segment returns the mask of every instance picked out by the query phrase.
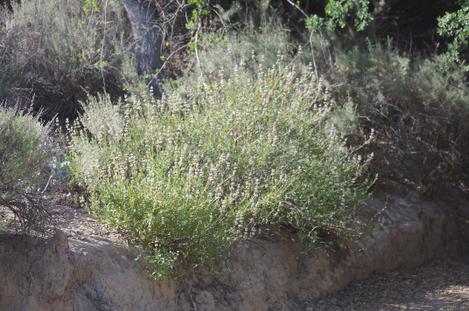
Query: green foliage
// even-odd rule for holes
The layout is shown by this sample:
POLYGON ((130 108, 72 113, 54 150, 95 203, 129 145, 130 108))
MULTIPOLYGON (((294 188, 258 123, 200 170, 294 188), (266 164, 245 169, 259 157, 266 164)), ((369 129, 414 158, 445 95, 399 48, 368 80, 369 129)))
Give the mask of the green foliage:
MULTIPOLYGON (((469 116, 469 90, 464 78, 464 68, 454 65, 448 68, 443 56, 426 59, 412 58, 397 51, 390 45, 370 44, 367 49, 354 49, 346 52, 336 51, 335 66, 329 71, 324 73, 325 79, 337 87, 330 88, 338 102, 352 101, 356 105, 358 120, 355 130, 347 130, 356 136, 359 132, 367 134, 373 128, 377 137, 375 143, 370 145, 375 156, 370 168, 372 172, 380 175, 382 184, 404 184, 420 191, 430 193, 443 183, 457 183, 462 177, 462 169, 467 161, 468 142, 469 128, 466 121, 469 116), (433 176, 437 167, 445 165, 444 173, 433 176)), ((350 119, 349 114, 345 114, 345 118, 350 119)))
POLYGON ((200 17, 207 16, 209 12, 207 8, 206 7, 208 3, 208 0, 187 0, 187 3, 192 6, 193 6, 193 9, 191 13, 190 18, 185 27, 189 30, 194 30, 200 21, 200 17))
POLYGON ((258 69, 259 65, 266 67, 272 67, 277 61, 279 56, 288 56, 292 47, 289 31, 284 28, 282 24, 273 21, 271 22, 265 22, 260 29, 256 29, 253 25, 246 25, 244 29, 225 33, 215 33, 207 34, 204 39, 200 44, 198 63, 195 63, 193 68, 195 75, 202 76, 209 79, 215 79, 221 74, 229 76, 240 67, 244 66, 252 72, 258 69))
POLYGON ((2 200, 10 199, 18 193, 27 191, 33 185, 37 185, 41 174, 41 169, 43 169, 49 158, 50 153, 48 149, 48 128, 43 126, 33 117, 29 115, 22 115, 10 109, 0 108, 0 134, 1 138, 0 142, 1 168, 0 184, 3 189, 8 189, 8 192, 1 192, 2 200))
POLYGON ((89 15, 99 13, 100 9, 101 11, 100 3, 96 0, 83 0, 82 9, 84 13, 87 16, 91 16, 89 15))
POLYGON ((232 76, 241 67, 255 75, 260 66, 266 68, 271 67, 277 63, 279 56, 287 60, 294 47, 288 31, 279 21, 270 21, 264 23, 259 29, 252 25, 246 25, 245 28, 236 31, 204 33, 199 42, 199 47, 197 57, 189 58, 186 71, 183 79, 171 80, 165 81, 163 88, 170 92, 177 88, 178 92, 187 93, 192 93, 193 89, 197 87, 201 79, 207 81, 216 80, 221 76, 228 77, 232 76))
POLYGON ((0 205, 8 207, 12 210, 24 229, 40 229, 47 215, 43 211, 41 206, 37 205, 33 197, 37 192, 38 187, 43 185, 46 169, 52 158, 51 146, 52 146, 49 136, 49 128, 39 123, 36 117, 12 109, 0 108, 0 205))
MULTIPOLYGON (((458 62, 462 61, 460 52, 469 47, 469 1, 465 0, 462 3, 462 8, 455 12, 446 14, 438 19, 438 33, 442 36, 447 37, 451 39, 446 56, 449 62, 458 62)), ((466 71, 469 71, 469 65, 466 65, 466 71)))
POLYGON ((203 81, 188 94, 175 91, 166 95, 160 103, 144 93, 133 95, 118 106, 113 106, 107 97, 90 99, 81 121, 86 131, 76 130, 70 148, 71 171, 76 180, 88 190, 92 208, 102 219, 125 232, 135 242, 143 245, 148 263, 152 265, 154 278, 162 278, 173 272, 177 263, 185 263, 191 266, 206 265, 222 257, 233 241, 254 236, 266 228, 292 227, 307 248, 314 247, 321 236, 337 236, 342 240, 356 235, 362 227, 355 213, 367 196, 367 187, 356 180, 361 175, 364 164, 345 147, 343 140, 329 123, 331 104, 327 90, 309 74, 299 74, 291 67, 279 64, 269 69, 259 67, 256 76, 241 66, 228 78, 219 77, 215 80, 203 81))
POLYGON ((329 31, 332 32, 338 29, 343 29, 348 25, 348 21, 352 19, 354 28, 358 31, 363 31, 373 19, 373 17, 370 11, 370 0, 328 0, 324 8, 325 17, 321 17, 317 15, 312 15, 306 19, 306 27, 311 31, 317 31, 324 27, 329 31))
POLYGON ((366 49, 356 48, 350 51, 336 51, 335 69, 325 75, 335 82, 342 82, 338 90, 345 96, 351 93, 363 110, 371 110, 377 107, 384 109, 391 109, 397 106, 401 109, 418 109, 422 107, 434 108, 447 111, 469 108, 467 100, 468 92, 466 83, 464 79, 464 71, 454 65, 448 73, 444 69, 444 62, 440 56, 428 59, 411 58, 410 56, 399 53, 389 41, 388 45, 370 43, 366 49))

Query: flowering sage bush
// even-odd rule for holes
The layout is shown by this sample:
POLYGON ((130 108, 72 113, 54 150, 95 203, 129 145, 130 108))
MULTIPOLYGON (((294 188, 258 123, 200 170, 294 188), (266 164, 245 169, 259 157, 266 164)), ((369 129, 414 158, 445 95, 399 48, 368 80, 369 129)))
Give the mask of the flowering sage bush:
POLYGON ((177 264, 193 267, 210 263, 221 257, 234 241, 253 237, 263 229, 288 228, 293 230, 306 247, 314 246, 324 234, 346 238, 355 235, 361 227, 356 212, 367 196, 367 185, 357 182, 365 164, 346 148, 343 140, 328 122, 331 106, 329 94, 319 81, 309 74, 297 74, 293 68, 279 64, 270 69, 260 69, 254 77, 241 68, 227 79, 220 77, 215 81, 202 82, 189 94, 176 91, 166 94, 161 101, 156 101, 144 92, 130 96, 118 105, 113 105, 107 96, 91 98, 80 121, 83 126, 73 130, 70 146, 70 169, 76 181, 87 189, 92 209, 105 221, 125 232, 132 241, 143 246, 147 262, 151 264, 154 277, 159 278, 172 274, 177 264))

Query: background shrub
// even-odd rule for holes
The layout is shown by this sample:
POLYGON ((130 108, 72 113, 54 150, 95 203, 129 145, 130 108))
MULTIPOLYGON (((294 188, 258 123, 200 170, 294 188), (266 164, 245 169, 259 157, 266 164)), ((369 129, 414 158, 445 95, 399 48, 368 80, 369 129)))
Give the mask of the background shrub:
POLYGON ((201 33, 197 48, 188 59, 184 72, 180 75, 185 78, 180 77, 176 79, 164 81, 163 88, 172 93, 176 87, 179 92, 190 93, 196 88, 201 79, 207 81, 217 80, 220 76, 229 77, 241 68, 252 75, 255 75, 260 66, 265 68, 269 68, 275 65, 280 56, 285 57, 291 54, 294 45, 288 30, 277 20, 273 19, 267 20, 257 27, 250 23, 239 29, 233 28, 229 28, 218 31, 207 32, 201 33))
POLYGON ((282 25, 279 21, 271 20, 262 23, 259 28, 249 24, 236 31, 232 30, 227 33, 208 33, 201 44, 201 48, 199 58, 195 60, 195 68, 200 74, 213 80, 222 72, 226 76, 231 74, 231 72, 241 67, 254 71, 258 69, 259 64, 267 68, 273 67, 281 55, 285 56, 290 54, 293 45, 289 34, 289 30, 282 25))
POLYGON ((41 204, 38 189, 44 187, 48 171, 48 165, 52 160, 52 144, 49 134, 49 125, 43 126, 37 118, 17 110, 0 107, 0 205, 8 208, 12 211, 19 222, 21 228, 26 230, 33 229, 42 231, 48 218, 47 208, 41 204))
POLYGON ((361 228, 356 212, 367 195, 367 188, 357 180, 363 169, 363 162, 351 154, 338 134, 329 123, 330 99, 319 81, 309 74, 299 75, 291 67, 279 65, 269 69, 260 68, 255 76, 241 66, 230 77, 201 82, 191 95, 177 92, 166 94, 161 102, 156 102, 147 95, 132 96, 118 106, 113 106, 107 96, 90 99, 81 120, 85 130, 76 130, 71 140, 70 155, 72 175, 89 191, 92 208, 102 219, 126 232, 133 241, 143 245, 147 260, 154 266, 154 277, 163 277, 172 272, 176 263, 184 262, 194 266, 208 263, 221 256, 233 241, 251 236, 264 228, 288 227, 295 231, 305 246, 311 247, 323 236, 345 238, 355 235, 361 228))
POLYGON ((116 98, 122 95, 125 82, 135 76, 129 52, 130 45, 126 40, 131 30, 121 1, 74 1, 30 0, 18 4, 14 3, 12 13, 6 11, 0 12, 0 81, 2 85, 0 89, 0 96, 15 100, 18 96, 30 99, 34 98, 34 110, 42 110, 42 116, 48 120, 57 115, 62 120, 75 117, 79 111, 79 100, 85 100, 88 93, 93 94, 104 91, 116 98))
MULTIPOLYGON (((389 42, 388 45, 378 44, 371 44, 365 49, 356 48, 350 51, 336 51, 334 66, 322 75, 330 82, 334 98, 340 103, 351 101, 355 108, 355 130, 350 132, 350 143, 361 136, 367 137, 373 128, 376 138, 366 151, 376 153, 370 168, 373 174, 379 174, 382 184, 406 185, 423 192, 433 192, 437 184, 442 191, 442 184, 458 183, 467 176, 467 160, 469 128, 466 121, 469 115, 469 91, 464 76, 464 68, 460 66, 447 67, 447 61, 442 57, 424 58, 410 56, 396 51, 389 42)), ((354 142, 360 144, 359 139, 354 142)))

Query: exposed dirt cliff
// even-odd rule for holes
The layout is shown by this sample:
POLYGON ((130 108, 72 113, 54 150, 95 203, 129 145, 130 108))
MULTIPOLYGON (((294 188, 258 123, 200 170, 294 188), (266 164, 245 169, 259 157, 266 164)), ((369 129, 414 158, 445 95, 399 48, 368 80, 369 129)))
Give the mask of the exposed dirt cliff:
POLYGON ((25 236, 6 234, 0 235, 0 306, 2 311, 17 310, 39 311, 46 310, 267 310, 305 310, 315 298, 342 289, 352 281, 366 278, 373 273, 403 267, 416 267, 434 258, 461 253, 467 245, 461 235, 458 217, 446 205, 400 199, 387 201, 375 199, 370 201, 368 209, 378 211, 380 225, 368 236, 344 248, 334 251, 320 250, 305 254, 289 234, 259 238, 237 244, 225 261, 219 264, 215 273, 197 271, 170 281, 156 282, 148 278, 138 261, 138 250, 123 246, 101 233, 91 234, 77 234, 74 222, 81 223, 79 218, 66 221, 52 239, 46 240, 25 236))

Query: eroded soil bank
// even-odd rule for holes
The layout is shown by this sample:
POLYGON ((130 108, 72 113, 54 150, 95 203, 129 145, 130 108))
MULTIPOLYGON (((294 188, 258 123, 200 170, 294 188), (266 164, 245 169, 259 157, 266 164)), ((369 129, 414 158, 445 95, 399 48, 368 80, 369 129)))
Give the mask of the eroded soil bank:
POLYGON ((1 310, 29 310, 33 311, 52 310, 244 310, 315 310, 320 307, 320 302, 331 305, 330 298, 317 299, 342 289, 352 281, 362 280, 375 273, 400 268, 415 268, 435 258, 463 255, 467 244, 461 233, 466 225, 457 214, 455 207, 416 200, 394 198, 390 200, 375 199, 370 201, 368 209, 379 211, 379 226, 368 236, 344 249, 333 252, 321 250, 305 254, 288 234, 261 238, 240 243, 234 247, 228 259, 218 265, 217 274, 198 271, 175 280, 156 283, 148 278, 136 260, 138 252, 113 241, 110 237, 98 230, 91 234, 79 229, 80 218, 69 219, 62 224, 62 230, 51 239, 46 241, 30 237, 7 234, 0 235, 0 300, 1 310))

